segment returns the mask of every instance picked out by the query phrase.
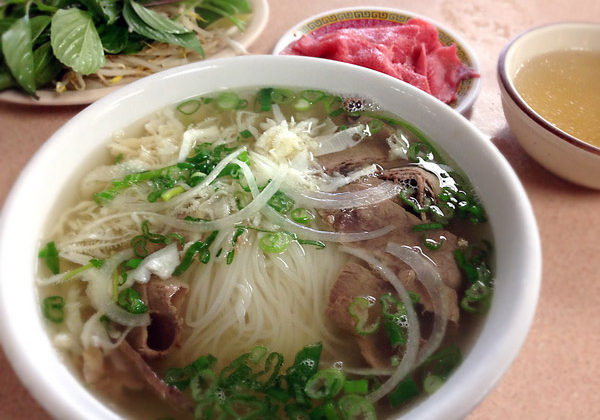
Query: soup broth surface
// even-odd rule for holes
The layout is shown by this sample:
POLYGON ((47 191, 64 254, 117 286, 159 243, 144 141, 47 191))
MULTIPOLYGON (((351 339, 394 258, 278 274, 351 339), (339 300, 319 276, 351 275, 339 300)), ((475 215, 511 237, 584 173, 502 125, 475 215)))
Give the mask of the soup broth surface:
POLYGON ((573 50, 564 50, 543 54, 535 57, 525 64, 518 72, 515 78, 515 87, 524 100, 542 117, 560 129, 581 140, 600 148, 600 52, 573 50))
POLYGON ((369 418, 393 416, 437 390, 460 364, 491 302, 493 287, 491 235, 483 208, 467 178, 450 158, 414 126, 384 111, 367 98, 342 96, 314 89, 256 88, 203 95, 162 110, 108 140, 106 162, 89 161, 77 187, 69 186, 73 199, 61 200, 59 221, 50 225, 41 253, 39 290, 50 336, 83 382, 127 418, 250 418, 347 417, 359 411, 369 418))

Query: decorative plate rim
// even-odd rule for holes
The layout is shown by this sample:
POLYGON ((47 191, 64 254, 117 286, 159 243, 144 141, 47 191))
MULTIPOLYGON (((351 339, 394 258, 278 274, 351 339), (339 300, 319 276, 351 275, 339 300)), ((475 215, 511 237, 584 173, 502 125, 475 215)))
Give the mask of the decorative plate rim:
MULTIPOLYGON (((51 106, 87 105, 114 91, 127 84, 127 83, 115 86, 109 86, 80 91, 68 91, 58 95, 53 90, 47 89, 38 89, 39 101, 14 89, 10 89, 0 92, 0 102, 26 105, 51 106)), ((269 9, 268 0, 250 0, 253 6, 254 11, 247 29, 236 36, 235 40, 245 47, 249 47, 258 37, 262 32, 267 24, 269 13, 269 9)), ((205 58, 205 60, 228 57, 238 55, 231 47, 227 47, 217 53, 205 58)))
MULTIPOLYGON (((323 24, 311 30, 308 30, 308 25, 320 19, 342 13, 357 11, 361 12, 368 11, 372 11, 390 13, 408 18, 418 18, 426 21, 434 25, 443 36, 446 41, 442 40, 445 46, 451 43, 455 43, 457 47, 461 61, 470 67, 479 74, 481 74, 481 70, 478 58, 471 47, 455 32, 444 25, 426 16, 406 10, 386 7, 368 6, 362 6, 360 7, 353 7, 341 8, 324 11, 309 17, 297 23, 282 35, 273 49, 272 54, 277 55, 292 42, 309 33, 328 25, 329 23, 323 24)), ((450 107, 463 114, 468 111, 479 94, 481 87, 481 77, 463 80, 459 86, 456 100, 449 104, 450 107), (459 94, 462 89, 465 94, 459 94)), ((396 21, 387 19, 381 19, 401 23, 401 20, 396 21)))

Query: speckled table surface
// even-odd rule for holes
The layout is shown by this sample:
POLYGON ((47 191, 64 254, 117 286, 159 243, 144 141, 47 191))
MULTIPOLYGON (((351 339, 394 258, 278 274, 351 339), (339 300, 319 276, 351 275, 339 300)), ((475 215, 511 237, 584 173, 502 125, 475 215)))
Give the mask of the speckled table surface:
MULTIPOLYGON (((566 3, 560 0, 394 0, 316 0, 312 1, 270 0, 270 16, 266 29, 250 48, 251 53, 268 54, 282 34, 295 23, 315 13, 331 9, 356 5, 372 5, 393 7, 429 16, 457 32, 472 46, 481 63, 482 91, 472 110, 471 121, 486 134, 505 156, 521 179, 532 203, 539 226, 543 251, 543 274, 540 300, 530 333, 514 364, 487 398, 468 416, 469 420, 492 419, 600 419, 600 281, 600 191, 588 190, 559 179, 542 168, 520 148, 508 126, 502 110, 496 76, 497 60, 501 50, 510 39, 530 27, 557 21, 600 21, 600 3, 596 0, 577 0, 566 3)), ((0 103, 0 206, 22 168, 47 138, 84 107, 33 107, 0 103)), ((0 419, 48 419, 48 415, 33 399, 18 379, 4 355, 0 352, 0 419)))

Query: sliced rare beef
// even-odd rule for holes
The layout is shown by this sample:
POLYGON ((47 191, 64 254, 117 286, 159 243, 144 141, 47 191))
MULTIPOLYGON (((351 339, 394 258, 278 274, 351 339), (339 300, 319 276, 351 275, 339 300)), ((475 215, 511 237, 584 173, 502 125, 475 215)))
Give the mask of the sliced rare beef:
POLYGON ((409 83, 447 103, 455 99, 459 84, 462 80, 478 76, 474 71, 463 64, 458 57, 456 45, 445 46, 439 40, 437 28, 428 22, 414 18, 401 25, 344 28, 329 32, 315 32, 304 36, 283 50, 281 54, 312 56, 350 63, 379 71, 409 83))
POLYGON ((172 279, 162 280, 153 275, 147 284, 136 284, 136 288, 142 299, 148 305, 151 322, 147 327, 136 327, 129 333, 127 340, 132 347, 136 351, 146 360, 151 360, 166 356, 178 343, 179 337, 183 323, 183 307, 187 290, 186 286, 172 279))
POLYGON ((186 412, 193 412, 194 406, 193 402, 183 394, 180 390, 175 387, 169 386, 161 379, 136 350, 131 347, 127 341, 123 341, 119 347, 119 351, 130 364, 130 368, 136 372, 138 376, 143 382, 145 386, 166 402, 176 409, 186 412))

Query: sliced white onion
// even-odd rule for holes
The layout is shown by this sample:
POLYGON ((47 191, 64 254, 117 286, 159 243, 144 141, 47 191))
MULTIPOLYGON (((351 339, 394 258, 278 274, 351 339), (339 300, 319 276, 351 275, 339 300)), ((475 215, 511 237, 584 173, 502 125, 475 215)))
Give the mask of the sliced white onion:
POLYGON ((359 191, 334 193, 310 191, 301 191, 288 189, 284 188, 283 191, 287 193, 295 201, 297 205, 314 208, 325 209, 341 209, 359 207, 373 205, 392 198, 402 191, 402 186, 392 182, 382 182, 382 184, 359 191))
POLYGON ((363 177, 367 176, 371 176, 375 174, 378 170, 378 165, 372 164, 350 173, 345 176, 336 176, 327 178, 327 182, 321 183, 320 188, 322 191, 331 192, 335 192, 340 188, 351 183, 356 181, 363 177))
POLYGON ((287 172, 286 167, 281 167, 276 176, 271 181, 255 199, 242 209, 237 212, 219 219, 209 221, 193 222, 162 215, 157 213, 143 212, 143 215, 147 218, 151 218, 176 229, 191 232, 208 232, 227 229, 249 218, 259 212, 267 203, 272 196, 278 191, 287 172))
POLYGON ((97 347, 107 351, 113 350, 119 346, 129 333, 133 327, 129 327, 124 330, 115 338, 111 338, 109 335, 105 325, 99 320, 103 314, 101 312, 97 312, 88 319, 84 325, 80 336, 82 344, 86 348, 93 347, 97 347))
POLYGON ((384 235, 392 231, 396 228, 393 224, 373 231, 366 232, 342 232, 322 231, 305 226, 294 222, 281 215, 268 205, 262 209, 262 213, 273 223, 278 225, 283 228, 299 235, 302 239, 329 242, 353 242, 373 239, 384 235))
POLYGON ((255 198, 259 195, 259 191, 258 186, 256 180, 249 167, 246 163, 241 161, 237 159, 233 159, 232 163, 237 164, 240 168, 246 180, 248 186, 251 192, 253 197, 255 198))
POLYGON ((154 274, 164 280, 170 277, 180 262, 177 244, 174 242, 167 246, 145 257, 139 265, 133 270, 128 275, 140 283, 147 283, 150 279, 151 275, 154 274))
POLYGON ((417 364, 420 364, 428 358, 432 353, 436 351, 445 335, 448 316, 448 302, 443 291, 443 283, 439 272, 431 260, 419 251, 407 246, 400 245, 396 243, 389 243, 386 248, 386 252, 390 253, 401 260, 412 268, 415 272, 419 281, 423 284, 432 301, 434 313, 434 323, 433 328, 428 340, 419 353, 417 364))
POLYGON ((367 396, 374 403, 392 391, 403 378, 411 371, 415 364, 419 347, 420 331, 418 318, 409 295, 404 286, 393 271, 386 266, 371 254, 364 250, 355 248, 345 247, 341 247, 342 251, 361 259, 378 272, 394 287, 406 309, 408 321, 407 341, 405 351, 399 364, 387 381, 383 383, 380 387, 367 396))
POLYGON ((315 138, 319 143, 319 148, 313 152, 314 156, 319 156, 327 154, 339 152, 358 145, 369 133, 368 132, 363 124, 359 124, 359 125, 340 131, 330 136, 322 136, 315 138), (357 140, 354 138, 358 136, 357 140))

